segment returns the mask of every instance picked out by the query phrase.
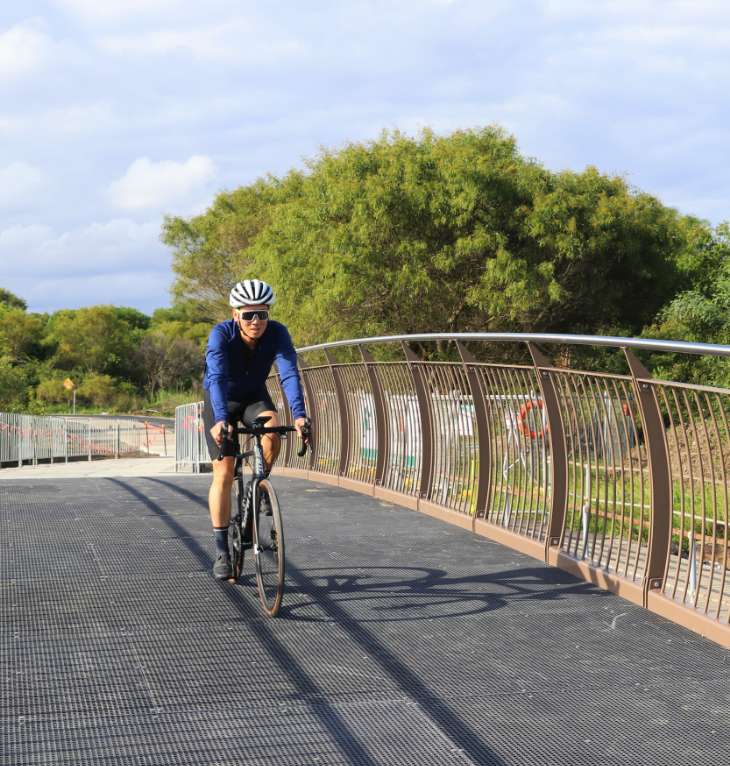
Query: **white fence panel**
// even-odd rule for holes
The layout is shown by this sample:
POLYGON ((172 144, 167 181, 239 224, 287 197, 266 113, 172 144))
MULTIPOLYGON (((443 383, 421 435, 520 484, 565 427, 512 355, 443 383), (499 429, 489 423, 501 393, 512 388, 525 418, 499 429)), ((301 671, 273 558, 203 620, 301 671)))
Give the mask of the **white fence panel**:
POLYGON ((168 427, 127 419, 109 419, 26 415, 0 412, 0 467, 30 463, 66 461, 70 459, 108 457, 129 457, 149 455, 168 455, 168 427))

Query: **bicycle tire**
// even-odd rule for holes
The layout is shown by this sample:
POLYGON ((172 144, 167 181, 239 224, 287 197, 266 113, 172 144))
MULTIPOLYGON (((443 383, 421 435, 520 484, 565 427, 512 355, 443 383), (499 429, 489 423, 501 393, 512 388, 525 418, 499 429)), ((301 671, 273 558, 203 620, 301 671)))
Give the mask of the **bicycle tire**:
POLYGON ((230 521, 228 538, 232 572, 232 580, 237 580, 241 575, 243 569, 245 550, 243 543, 243 535, 242 522, 244 514, 244 510, 243 505, 245 493, 245 489, 241 481, 236 481, 236 514, 232 516, 230 521))
POLYGON ((269 481, 264 479, 258 482, 254 498, 253 533, 257 587, 261 607, 268 616, 275 617, 279 611, 283 597, 285 573, 285 546, 282 519, 278 502, 275 492, 269 481), (267 493, 271 507, 271 516, 260 513, 260 497, 262 493, 267 493))

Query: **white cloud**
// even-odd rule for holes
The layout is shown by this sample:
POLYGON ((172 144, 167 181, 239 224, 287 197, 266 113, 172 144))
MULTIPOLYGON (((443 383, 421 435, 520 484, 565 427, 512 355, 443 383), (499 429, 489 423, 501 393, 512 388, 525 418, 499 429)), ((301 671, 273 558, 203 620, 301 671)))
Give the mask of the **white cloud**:
POLYGON ((156 221, 139 224, 127 219, 117 219, 102 223, 95 223, 59 234, 45 225, 13 226, 0 232, 0 262, 4 281, 13 278, 33 277, 47 279, 54 277, 85 276, 92 274, 104 274, 106 279, 118 272, 150 269, 164 270, 169 273, 170 254, 159 240, 160 224, 156 221))
POLYGON ((168 270, 147 270, 117 272, 111 277, 104 275, 76 275, 72 277, 57 277, 48 279, 43 276, 17 278, 4 282, 3 286, 26 301, 29 311, 51 313, 63 309, 72 309, 101 304, 133 307, 150 315, 156 308, 168 307, 170 278, 168 270))
POLYGON ((44 225, 35 224, 26 226, 13 226, 0 231, 0 257, 4 270, 10 268, 12 262, 20 257, 20 254, 27 252, 29 248, 34 249, 45 240, 52 236, 52 230, 44 225))
POLYGON ((109 197, 114 205, 124 210, 163 209, 178 205, 188 205, 210 185, 217 175, 217 170, 212 160, 206 156, 194 155, 184 162, 165 161, 155 162, 145 157, 136 159, 130 166, 124 176, 112 183, 109 189, 109 197))
POLYGON ((186 28, 167 28, 134 35, 114 35, 101 38, 98 43, 100 49, 108 53, 127 56, 167 56, 180 53, 188 55, 195 59, 230 63, 241 62, 268 65, 304 55, 306 49, 301 42, 277 29, 258 23, 251 19, 232 19, 227 24, 190 26, 186 28))
POLYGON ((49 38, 41 28, 41 24, 33 19, 14 26, 0 33, 0 80, 13 80, 34 72, 42 67, 48 58, 51 47, 51 42, 49 38))
POLYGON ((5 209, 21 207, 34 200, 36 196, 45 184, 45 177, 42 171, 35 166, 22 162, 15 162, 5 167, 0 167, 0 210, 5 209))
MULTIPOLYGON (((47 138, 50 126, 54 137, 57 141, 60 137, 71 138, 81 135, 97 134, 118 128, 121 120, 117 110, 110 102, 100 101, 89 103, 74 103, 70 101, 64 105, 36 111, 17 112, 13 115, 4 116, 0 115, 0 136, 20 137, 26 141, 31 138, 41 141, 47 138)), ((150 121, 147 115, 144 115, 145 125, 150 121)), ((127 115, 127 122, 131 121, 127 115)))
POLYGON ((0 134, 11 134, 15 132, 19 129, 20 123, 18 119, 14 117, 4 116, 0 116, 0 134))
POLYGON ((55 5, 89 23, 111 23, 126 19, 173 11, 186 5, 184 0, 53 0, 55 5))
POLYGON ((43 117, 44 122, 53 125, 54 132, 61 132, 69 134, 75 134, 93 132, 108 128, 117 124, 117 118, 111 104, 105 101, 84 104, 74 104, 70 103, 62 107, 52 109, 46 112, 43 117))

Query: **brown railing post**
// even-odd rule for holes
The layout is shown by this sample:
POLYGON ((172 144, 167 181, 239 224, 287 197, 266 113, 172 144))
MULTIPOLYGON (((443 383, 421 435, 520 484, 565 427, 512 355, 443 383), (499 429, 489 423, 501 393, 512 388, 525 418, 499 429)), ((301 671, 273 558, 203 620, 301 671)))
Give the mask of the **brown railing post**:
POLYGON ((340 456, 338 472, 340 476, 344 476, 347 472, 350 443, 350 431, 347 404, 344 390, 341 379, 340 372, 329 352, 325 348, 324 353, 333 378, 340 417, 341 433, 340 456))
MULTIPOLYGON (((278 373, 272 377, 272 385, 278 389, 278 397, 281 402, 284 413, 281 425, 293 425, 293 418, 286 397, 283 392, 280 377, 278 373)), ((281 449, 280 458, 282 465, 288 466, 291 454, 292 444, 296 435, 294 434, 288 434, 286 438, 281 438, 281 449)), ((274 401, 274 396, 271 400, 274 401)))
POLYGON ((553 363, 532 343, 528 341, 527 346, 532 358, 542 397, 547 418, 550 443, 551 467, 551 502, 550 515, 545 542, 545 556, 548 563, 550 548, 560 548, 562 542, 567 504, 567 491, 568 487, 566 441, 557 393, 550 368, 554 367, 553 363))
POLYGON ((427 392, 423 372, 419 364, 420 358, 402 341, 402 346, 414 384, 418 404, 421 429, 421 443, 422 447, 421 464, 421 474, 419 492, 420 498, 427 498, 430 494, 433 472, 433 445, 431 424, 432 420, 430 401, 430 397, 427 392))
POLYGON ((628 363, 644 427, 651 484, 650 526, 646 569, 643 583, 644 595, 644 605, 647 606, 649 590, 661 590, 665 579, 672 528, 672 490, 667 446, 661 412, 656 394, 650 382, 651 374, 628 348, 622 347, 628 363))
MULTIPOLYGON (((309 469, 314 471, 316 458, 318 429, 317 416, 317 408, 313 390, 310 382, 306 373, 306 366, 300 357, 299 362, 302 384, 306 398, 307 413, 311 420, 311 437, 309 453, 309 469)), ((290 451, 289 457, 292 455, 290 451)))
POLYGON ((377 447, 377 454, 375 474, 375 485, 382 485, 386 470, 389 445, 389 432, 387 415, 382 387, 379 380, 372 356, 363 346, 358 345, 367 373, 373 395, 375 412, 377 447))
MULTIPOLYGON (((284 457, 283 461, 284 465, 289 465, 293 444, 297 434, 287 434, 287 438, 283 440, 284 457)), ((282 402, 284 410, 286 425, 293 425, 293 417, 285 397, 282 393, 282 402)), ((279 385, 281 391, 280 383, 279 385)))
POLYGON ((475 415, 479 445, 479 467, 476 506, 476 518, 487 518, 487 502, 489 497, 491 472, 491 437, 486 402, 479 377, 474 367, 475 359, 458 339, 456 344, 467 378, 475 411, 475 415))

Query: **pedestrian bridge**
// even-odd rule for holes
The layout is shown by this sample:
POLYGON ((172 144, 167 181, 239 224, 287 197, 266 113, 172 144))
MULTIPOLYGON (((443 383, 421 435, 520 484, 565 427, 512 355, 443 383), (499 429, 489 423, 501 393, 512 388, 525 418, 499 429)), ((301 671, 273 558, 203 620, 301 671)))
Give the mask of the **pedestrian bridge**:
POLYGON ((730 660, 721 646, 586 581, 452 524, 340 487, 281 476, 273 478, 284 509, 287 540, 287 588, 280 618, 267 619, 259 612, 250 560, 241 584, 218 583, 211 576, 213 549, 207 506, 208 476, 179 474, 138 477, 45 478, 42 465, 34 478, 15 479, 11 471, 1 472, 0 495, 0 763, 15 766, 50 764, 190 764, 590 764, 711 764, 727 762, 730 751, 730 660))
MULTIPOLYGON (((436 516, 507 545, 591 581, 730 648, 730 389, 655 378, 638 357, 652 354, 657 368, 682 362, 678 369, 718 370, 717 357, 730 357, 730 346, 655 340, 566 335, 464 333, 377 337, 334 342, 298 349, 306 404, 314 425, 313 450, 301 459, 288 441, 278 464, 287 474, 348 488, 436 516)), ((179 468, 196 470, 209 460, 203 436, 200 402, 176 408, 176 459, 179 468)), ((276 374, 266 382, 282 422, 292 422, 276 374)))

